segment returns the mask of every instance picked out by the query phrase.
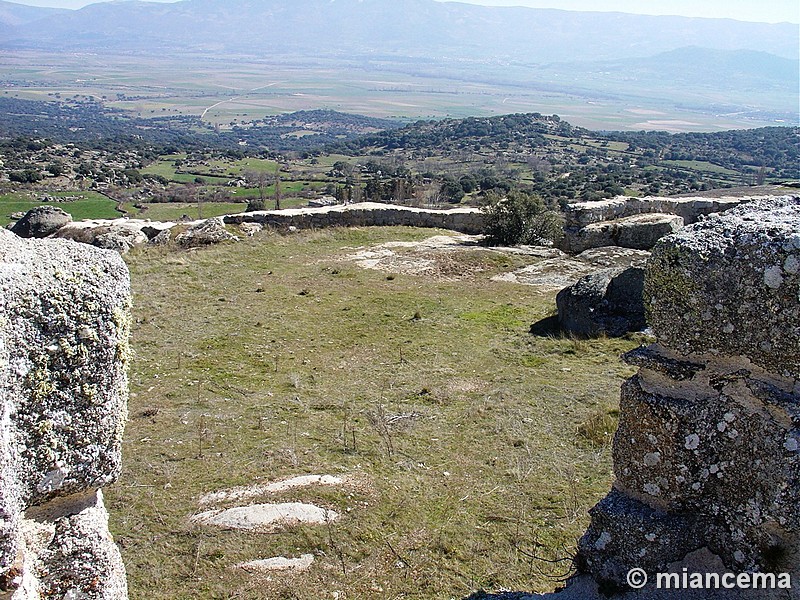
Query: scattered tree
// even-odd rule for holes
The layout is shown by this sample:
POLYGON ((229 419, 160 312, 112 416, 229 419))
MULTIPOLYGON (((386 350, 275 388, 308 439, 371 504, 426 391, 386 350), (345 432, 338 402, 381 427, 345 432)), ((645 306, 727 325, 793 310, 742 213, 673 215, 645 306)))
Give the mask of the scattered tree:
POLYGON ((540 196, 521 191, 513 191, 503 196, 492 193, 487 194, 487 203, 482 209, 484 216, 484 231, 486 242, 492 245, 512 246, 522 244, 540 245, 554 243, 563 235, 563 218, 557 211, 549 209, 540 196))

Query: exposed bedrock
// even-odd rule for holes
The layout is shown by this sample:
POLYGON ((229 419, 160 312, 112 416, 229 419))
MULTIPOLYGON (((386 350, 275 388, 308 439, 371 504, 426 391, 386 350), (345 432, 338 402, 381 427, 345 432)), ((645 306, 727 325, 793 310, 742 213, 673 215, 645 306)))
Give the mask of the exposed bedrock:
POLYGON ((614 246, 642 250, 650 250, 659 239, 676 231, 684 225, 683 217, 661 213, 649 213, 630 216, 619 219, 590 224, 577 230, 565 230, 565 235, 561 243, 562 249, 573 254, 577 254, 589 249, 606 246, 614 246))

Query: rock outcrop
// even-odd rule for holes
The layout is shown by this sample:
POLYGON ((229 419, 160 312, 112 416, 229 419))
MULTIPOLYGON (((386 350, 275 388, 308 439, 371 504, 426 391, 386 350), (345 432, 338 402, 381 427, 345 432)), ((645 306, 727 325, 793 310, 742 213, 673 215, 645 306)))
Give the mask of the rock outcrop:
POLYGON ((83 222, 70 224, 59 229, 53 237, 81 242, 100 248, 112 250, 124 254, 134 247, 147 243, 149 239, 143 229, 142 222, 119 219, 103 224, 92 226, 93 222, 83 222))
POLYGON ((226 230, 224 221, 222 217, 215 217, 191 226, 186 230, 176 235, 175 240, 180 246, 187 247, 194 247, 212 245, 227 241, 238 241, 237 237, 226 230))
POLYGON ((726 211, 745 203, 768 199, 764 196, 708 198, 704 197, 655 197, 633 198, 621 196, 610 199, 592 202, 582 202, 569 205, 565 212, 565 235, 561 242, 561 249, 572 254, 576 254, 590 248, 611 245, 640 249, 650 249, 656 240, 675 231, 684 225, 693 224, 706 216, 726 211))
POLYGON ((115 481, 120 474, 122 433, 126 416, 130 291, 128 270, 118 254, 63 240, 26 240, 0 229, 0 588, 12 593, 15 600, 46 598, 122 599, 127 597, 123 564, 109 533, 100 488, 115 481))
POLYGON ((720 213, 750 201, 765 199, 767 197, 725 197, 719 198, 695 197, 655 197, 651 196, 640 198, 620 196, 611 199, 570 204, 566 211, 566 227, 571 228, 579 228, 595 223, 617 220, 630 216, 655 213, 675 215, 683 218, 686 224, 693 224, 702 217, 714 213, 720 213))
POLYGON ((574 284, 561 290, 556 297, 559 325, 564 332, 580 337, 594 337, 600 335, 619 337, 629 332, 642 330, 645 326, 645 313, 642 295, 644 280, 644 268, 633 266, 628 268, 604 269, 587 275, 574 284))
MULTIPOLYGON (((578 567, 605 590, 627 590, 629 569, 642 568, 653 579, 657 572, 716 571, 735 573, 788 573, 800 585, 800 271, 800 199, 786 198, 752 203, 698 223, 660 241, 647 265, 644 299, 648 317, 658 343, 626 354, 626 360, 641 370, 622 386, 620 422, 613 448, 615 481, 611 493, 590 511, 591 525, 579 543, 578 567)), ((753 591, 735 590, 730 598, 798 598, 797 588, 753 591)), ((716 598, 718 592, 681 590, 680 598, 716 598)), ((574 591, 587 585, 586 574, 566 589, 563 598, 582 597, 574 591)), ((653 584, 630 598, 659 598, 653 584)))
POLYGON ((639 214, 615 220, 590 224, 574 232, 567 233, 563 245, 564 249, 570 253, 577 254, 589 249, 608 246, 616 246, 626 248, 642 250, 650 250, 659 239, 680 229, 684 224, 684 219, 679 216, 660 213, 639 214))
POLYGON ((43 238, 51 235, 72 221, 72 216, 59 207, 44 205, 32 209, 28 211, 15 223, 11 229, 14 233, 24 238, 43 238))

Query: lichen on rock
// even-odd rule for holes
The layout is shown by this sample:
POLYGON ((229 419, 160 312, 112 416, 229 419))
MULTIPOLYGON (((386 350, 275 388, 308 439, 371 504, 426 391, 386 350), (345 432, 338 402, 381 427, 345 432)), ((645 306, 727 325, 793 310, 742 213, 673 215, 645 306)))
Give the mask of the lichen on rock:
MULTIPOLYGON (((94 492, 118 479, 121 466, 121 440, 126 417, 129 320, 131 296, 128 270, 118 254, 63 240, 24 240, 5 230, 0 230, 0 457, 0 577, 14 569, 24 548, 22 532, 26 518, 23 512, 34 507, 45 507, 61 498, 94 492)), ((23 571, 39 559, 25 553, 23 571)), ((107 528, 95 532, 101 538, 107 537, 107 528)), ((96 595, 99 599, 124 596, 96 595)), ((62 596, 70 590, 56 590, 62 596)), ((92 554, 87 548, 83 558, 92 554)))
MULTIPOLYGON (((800 278, 800 198, 781 198, 748 204, 700 222, 660 241, 647 264, 644 292, 649 322, 659 342, 626 355, 627 360, 641 369, 622 386, 619 427, 613 445, 615 481, 611 493, 591 511, 592 522, 579 544, 578 563, 582 572, 607 589, 625 590, 627 570, 640 567, 653 574, 688 565, 688 557, 705 552, 729 572, 787 572, 800 577, 800 347, 800 278)), ((751 596, 739 591, 737 597, 787 597, 766 594, 751 596)))

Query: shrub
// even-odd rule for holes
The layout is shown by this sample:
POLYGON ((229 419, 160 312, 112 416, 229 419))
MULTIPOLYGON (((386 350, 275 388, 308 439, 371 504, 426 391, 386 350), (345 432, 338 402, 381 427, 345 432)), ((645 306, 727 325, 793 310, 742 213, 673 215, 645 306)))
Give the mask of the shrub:
POLYGON ((260 198, 249 198, 247 204, 246 212, 261 211, 266 210, 266 204, 264 200, 260 198))
POLYGON ((487 194, 487 202, 482 209, 484 216, 484 233, 487 243, 494 245, 512 246, 521 244, 544 245, 556 242, 563 236, 563 217, 557 212, 548 208, 543 199, 537 195, 519 191, 513 191, 502 197, 495 194, 487 194))
POLYGON ((37 170, 28 168, 22 171, 14 171, 9 173, 9 181, 17 183, 35 183, 41 180, 42 176, 37 170))

